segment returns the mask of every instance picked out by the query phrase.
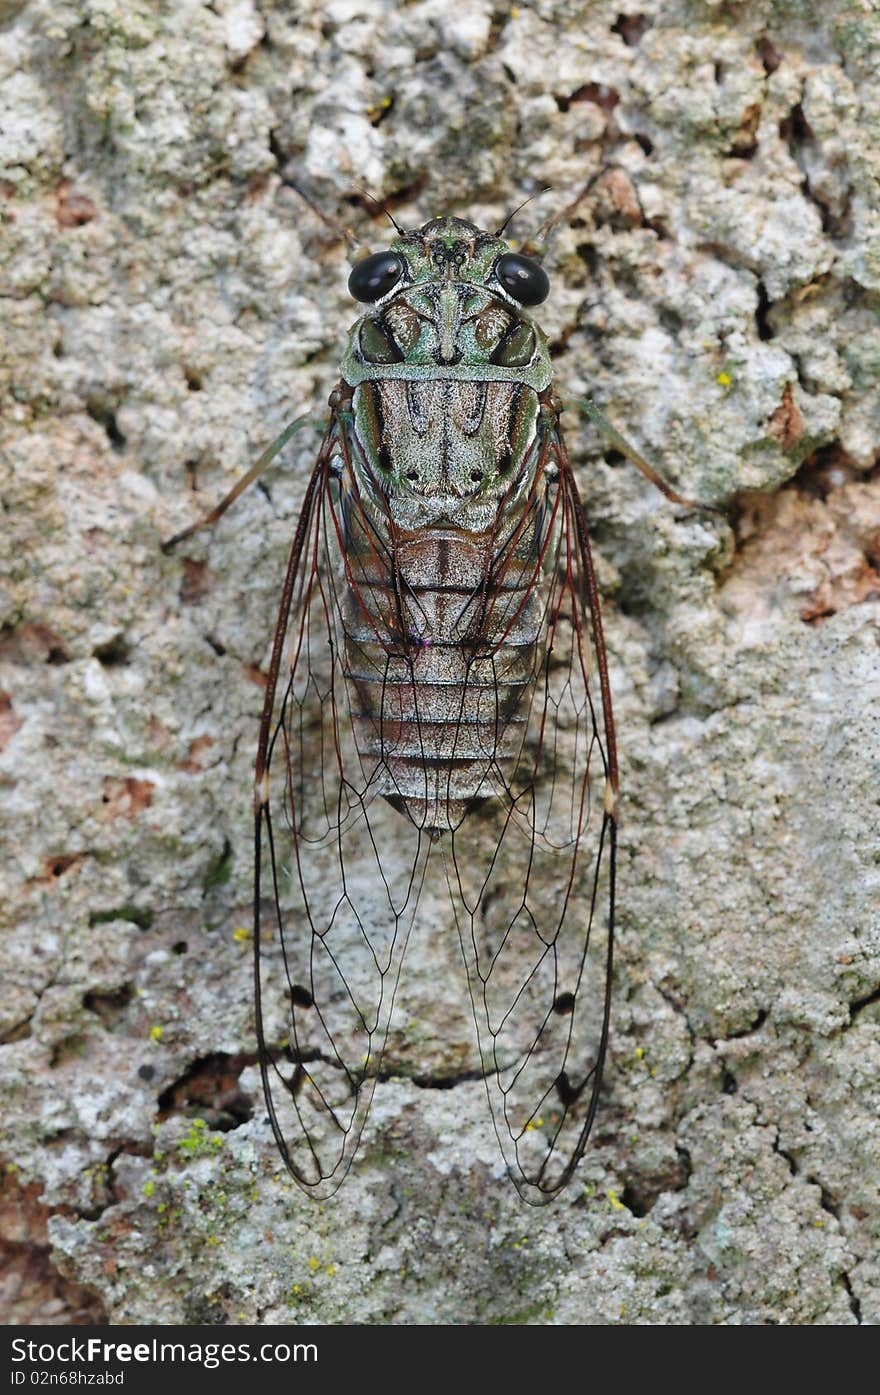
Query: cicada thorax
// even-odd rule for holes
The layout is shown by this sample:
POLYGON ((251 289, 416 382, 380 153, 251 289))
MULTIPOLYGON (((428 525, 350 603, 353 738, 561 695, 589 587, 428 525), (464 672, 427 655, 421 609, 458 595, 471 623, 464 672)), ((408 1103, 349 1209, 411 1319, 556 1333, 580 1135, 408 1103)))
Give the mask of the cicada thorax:
POLYGON ((546 546, 545 478, 540 476, 539 396, 531 386, 513 381, 462 380, 452 377, 364 381, 353 392, 348 468, 342 478, 347 584, 344 609, 345 663, 355 738, 364 769, 374 774, 380 793, 421 827, 439 831, 456 828, 478 800, 503 792, 520 752, 540 658, 545 582, 540 561, 546 546))

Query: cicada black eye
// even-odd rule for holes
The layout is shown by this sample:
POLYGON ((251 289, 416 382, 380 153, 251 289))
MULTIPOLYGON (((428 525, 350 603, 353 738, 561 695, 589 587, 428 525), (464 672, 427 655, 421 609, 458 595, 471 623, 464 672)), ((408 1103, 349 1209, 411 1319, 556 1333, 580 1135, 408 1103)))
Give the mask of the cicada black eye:
POLYGON ((351 271, 348 283, 349 291, 355 300, 365 303, 375 303, 390 291, 403 274, 404 266, 402 259, 392 252, 379 252, 371 255, 358 262, 351 271))
POLYGON ((507 293, 520 304, 528 306, 536 305, 544 301, 549 293, 549 280, 542 266, 534 259, 515 253, 505 253, 498 260, 495 266, 495 277, 507 293))

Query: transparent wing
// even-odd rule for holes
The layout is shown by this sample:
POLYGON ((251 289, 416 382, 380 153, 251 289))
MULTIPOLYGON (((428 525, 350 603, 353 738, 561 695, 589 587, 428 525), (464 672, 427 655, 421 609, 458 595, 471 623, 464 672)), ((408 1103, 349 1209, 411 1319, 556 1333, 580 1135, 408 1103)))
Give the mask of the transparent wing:
MULTIPOLYGON (((492 1115, 501 1148, 521 1196, 532 1204, 548 1200, 566 1184, 583 1153, 597 1104, 608 1034, 613 935, 617 771, 606 664, 597 591, 582 507, 561 436, 551 431, 545 440, 536 485, 518 532, 524 537, 532 509, 544 511, 535 534, 533 592, 541 597, 540 639, 534 648, 533 692, 517 760, 496 759, 490 781, 495 791, 444 840, 444 860, 459 931, 492 1115)), ((496 666, 496 683, 500 689, 518 619, 504 603, 505 557, 515 549, 515 534, 500 551, 487 586, 496 599, 487 609, 486 640, 496 666)))
POLYGON ((255 996, 261 1069, 271 1124, 284 1161, 301 1187, 319 1198, 333 1194, 345 1177, 355 1155, 381 1064, 400 968, 424 875, 430 838, 378 797, 388 786, 383 750, 362 761, 354 742, 351 700, 344 673, 345 631, 358 611, 359 586, 372 586, 371 614, 398 606, 392 580, 377 602, 383 558, 371 557, 368 579, 363 564, 345 551, 351 509, 359 510, 361 533, 370 525, 350 487, 349 445, 341 424, 335 419, 321 447, 292 545, 277 626, 261 729, 257 771, 255 934, 255 996))

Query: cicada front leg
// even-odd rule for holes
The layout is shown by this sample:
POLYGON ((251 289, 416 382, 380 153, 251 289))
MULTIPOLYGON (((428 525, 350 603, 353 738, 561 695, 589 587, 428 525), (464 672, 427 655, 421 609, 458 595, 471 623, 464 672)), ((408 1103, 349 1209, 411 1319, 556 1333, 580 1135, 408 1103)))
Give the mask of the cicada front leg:
POLYGON ((173 535, 161 544, 161 550, 167 554, 178 544, 198 532, 215 525, 220 518, 245 491, 264 474, 295 433, 309 426, 325 429, 326 423, 317 423, 307 416, 301 416, 290 422, 273 442, 269 445, 249 471, 239 479, 226 496, 206 515, 195 523, 173 535))
POLYGON ((572 405, 592 421, 603 435, 619 451, 671 502, 691 510, 714 513, 724 517, 724 511, 716 506, 688 498, 678 493, 646 459, 608 420, 591 399, 582 399, 572 405))

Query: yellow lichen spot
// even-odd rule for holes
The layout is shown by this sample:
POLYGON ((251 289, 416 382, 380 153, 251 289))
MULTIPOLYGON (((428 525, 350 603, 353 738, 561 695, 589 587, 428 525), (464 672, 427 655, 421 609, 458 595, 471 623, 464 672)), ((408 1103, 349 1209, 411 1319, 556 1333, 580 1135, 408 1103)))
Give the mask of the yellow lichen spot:
POLYGON ((732 376, 725 370, 723 370, 716 375, 716 380, 718 384, 724 387, 729 387, 732 383, 732 376))
MULTIPOLYGON (((177 1145, 178 1153, 192 1157, 203 1156, 212 1150, 218 1151, 224 1146, 222 1134, 210 1133, 204 1119, 196 1118, 191 1120, 188 1133, 177 1145)), ((184 1181, 183 1185, 187 1187, 188 1183, 184 1181)))
POLYGON ((824 1229, 825 1225, 824 1221, 820 1219, 816 1219, 813 1224, 817 1228, 824 1229))
POLYGON ((296 1294, 300 1293, 301 1289, 301 1285, 297 1283, 293 1283, 292 1292, 296 1294))
POLYGON ((333 1277, 336 1271, 335 1269, 335 1265, 331 1263, 326 1266, 326 1272, 329 1276, 333 1277))
POLYGON ((626 1314, 626 1307, 625 1303, 620 1303, 619 1316, 622 1320, 626 1314))
POLYGON ((652 1078, 657 1076, 657 1066, 652 1066, 649 1070, 649 1074, 652 1078))
POLYGON ((155 1024, 150 1027, 149 1036, 151 1041, 158 1044, 163 1039, 164 1033, 163 1026, 155 1024))
POLYGON ((249 928, 239 926, 234 929, 232 938, 235 942, 240 944, 248 942, 251 938, 251 932, 249 928))
POLYGON ((638 1046, 635 1051, 635 1058, 638 1060, 643 1060, 645 1053, 643 1046, 638 1046))
POLYGON ((616 1193, 613 1189, 608 1189, 607 1196, 609 1201, 613 1209, 619 1211, 626 1210, 624 1203, 619 1199, 616 1193))
POLYGON ((317 1257, 313 1257, 309 1258, 308 1263, 309 1268, 314 1272, 320 1268, 320 1261, 317 1257))
MULTIPOLYGON (((383 113, 386 109, 381 100, 367 108, 366 115, 371 124, 378 124, 383 113)), ((295 654, 292 654, 289 667, 292 672, 295 665, 295 654)))
POLYGON ((206 1240, 206 1243, 209 1245, 216 1246, 219 1242, 218 1237, 214 1235, 209 1235, 206 1240))
POLYGON ((147 1180, 143 1187, 143 1195, 148 1198, 153 1196, 155 1189, 155 1184, 153 1180, 147 1180))

